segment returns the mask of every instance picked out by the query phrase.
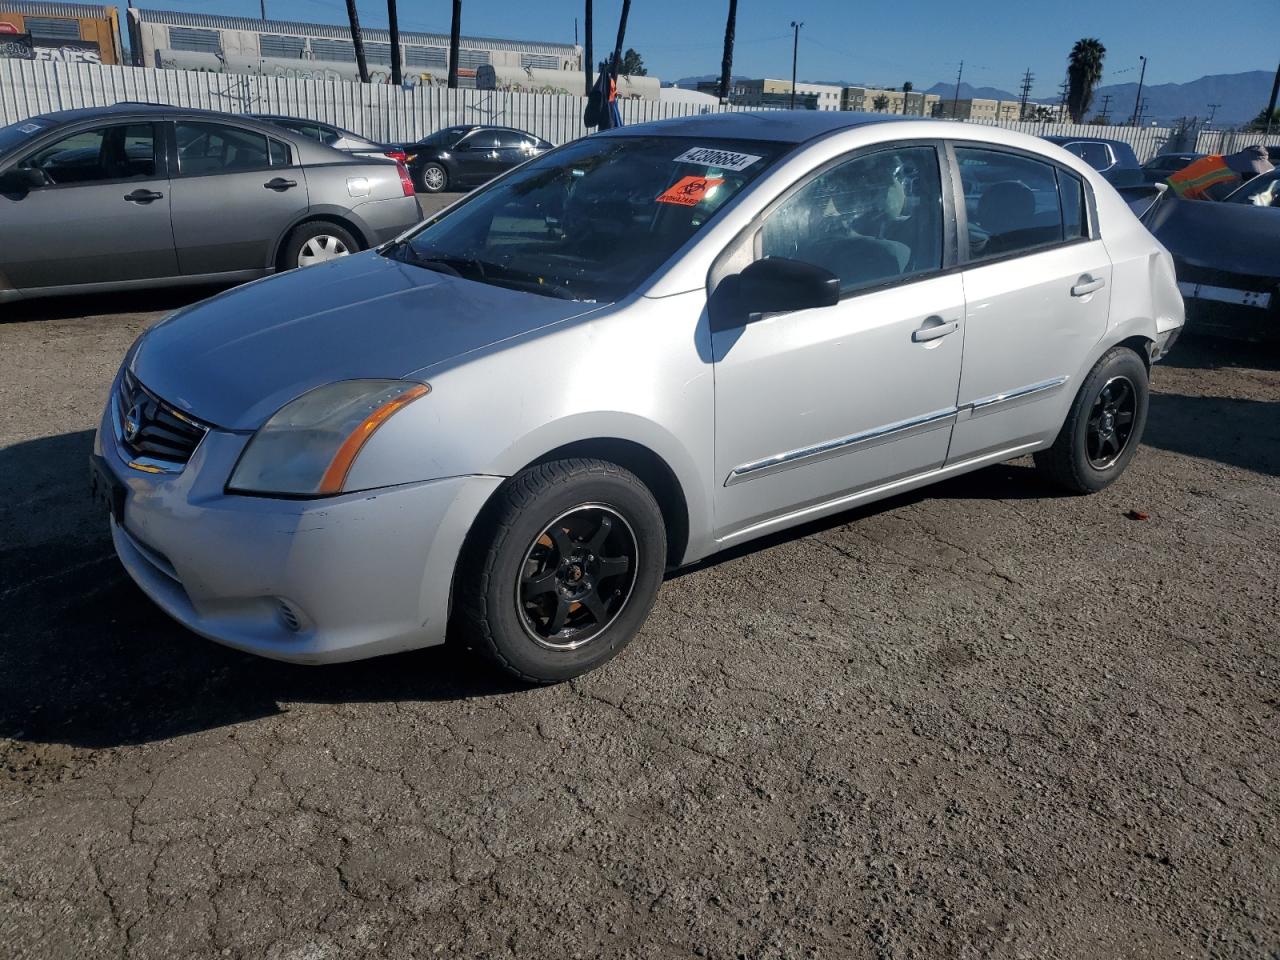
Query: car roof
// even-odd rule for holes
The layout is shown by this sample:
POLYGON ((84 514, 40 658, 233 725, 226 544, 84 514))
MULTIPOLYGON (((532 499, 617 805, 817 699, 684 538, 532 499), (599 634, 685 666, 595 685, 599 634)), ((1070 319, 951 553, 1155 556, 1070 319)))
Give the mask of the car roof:
POLYGON ((225 123, 243 123, 266 135, 289 141, 298 152, 299 158, 303 164, 334 162, 339 158, 347 158, 347 154, 283 129, 267 120, 248 114, 237 114, 163 104, 123 101, 109 106, 80 108, 45 113, 29 119, 41 122, 51 130, 84 121, 110 120, 116 117, 135 118, 172 116, 225 123))
POLYGON ((761 110, 695 115, 645 123, 602 131, 604 135, 622 136, 635 135, 713 136, 718 138, 761 140, 789 143, 800 143, 837 131, 876 124, 927 119, 920 117, 839 111, 779 110, 761 110))

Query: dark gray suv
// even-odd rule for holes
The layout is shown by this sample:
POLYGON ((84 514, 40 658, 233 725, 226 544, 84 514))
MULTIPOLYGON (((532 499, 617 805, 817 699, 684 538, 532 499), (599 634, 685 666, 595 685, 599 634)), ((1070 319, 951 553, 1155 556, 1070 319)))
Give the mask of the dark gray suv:
POLYGON ((43 114, 0 129, 0 303, 26 297, 148 286, 241 281, 342 256, 392 238, 422 218, 407 170, 398 162, 356 158, 275 126, 237 116, 146 103, 43 114))

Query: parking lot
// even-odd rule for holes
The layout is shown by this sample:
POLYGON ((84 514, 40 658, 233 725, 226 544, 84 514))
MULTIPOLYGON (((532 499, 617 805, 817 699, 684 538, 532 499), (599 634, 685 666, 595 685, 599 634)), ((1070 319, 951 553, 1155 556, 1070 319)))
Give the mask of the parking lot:
POLYGON ((1186 338, 1155 372, 1145 446, 1123 480, 1095 497, 1060 497, 1038 483, 1027 460, 1000 466, 752 545, 670 578, 642 635, 602 671, 536 691, 510 685, 462 650, 438 649, 324 669, 287 666, 232 652, 184 631, 153 606, 122 572, 87 486, 86 457, 108 384, 133 337, 165 314, 210 290, 71 298, 6 306, 0 319, 0 916, 7 957, 876 957, 1280 957, 1280 630, 1280 354, 1186 338))

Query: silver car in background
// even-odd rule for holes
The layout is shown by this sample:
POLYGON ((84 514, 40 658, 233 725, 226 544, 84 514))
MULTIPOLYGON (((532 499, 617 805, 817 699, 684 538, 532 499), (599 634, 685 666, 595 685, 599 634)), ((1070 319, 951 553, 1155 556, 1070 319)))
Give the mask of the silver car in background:
POLYGON ((39 115, 0 129, 0 303, 27 297, 145 287, 243 281, 357 252, 394 237, 421 219, 421 211, 405 167, 390 160, 357 159, 279 127, 239 116, 149 104, 122 104, 39 115))
POLYGON ((840 113, 774 112, 693 117, 625 128, 579 140, 528 162, 384 248, 224 294, 160 322, 127 352, 94 441, 94 482, 109 507, 114 545, 131 576, 164 610, 196 632, 242 650, 301 663, 340 661, 442 643, 450 626, 505 669, 535 683, 566 679, 603 663, 626 644, 645 619, 665 571, 773 532, 1028 453, 1059 487, 1086 493, 1113 483, 1135 454, 1147 412, 1148 367, 1170 347, 1184 320, 1171 260, 1106 181, 1078 158, 1035 137, 974 125, 840 113))

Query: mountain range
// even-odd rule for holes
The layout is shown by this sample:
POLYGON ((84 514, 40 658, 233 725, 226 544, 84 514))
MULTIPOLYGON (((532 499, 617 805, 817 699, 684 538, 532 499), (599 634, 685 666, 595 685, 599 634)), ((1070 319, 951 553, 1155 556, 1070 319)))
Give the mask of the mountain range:
MULTIPOLYGON (((1143 86, 1143 99, 1148 102, 1143 114, 1144 119, 1165 123, 1181 117, 1208 117, 1212 104, 1218 104, 1214 117, 1216 123, 1237 124, 1251 120, 1266 106, 1273 79, 1272 73, 1258 70, 1232 74, 1207 76, 1185 83, 1171 83, 1143 86)), ((1107 108, 1113 122, 1123 122, 1132 114, 1137 90, 1136 82, 1100 86, 1096 89, 1090 117, 1101 111, 1106 96, 1112 97, 1107 108)), ((960 99, 977 98, 1017 100, 1019 94, 998 88, 960 83, 960 99)), ((922 92, 939 95, 946 101, 955 96, 955 82, 940 81, 922 92)), ((693 87, 698 81, 718 80, 718 74, 683 78, 675 83, 680 87, 693 87)), ((842 86, 876 85, 842 80, 803 80, 812 83, 829 83, 842 86)), ((1056 102, 1056 98, 1031 98, 1035 102, 1056 102)))

